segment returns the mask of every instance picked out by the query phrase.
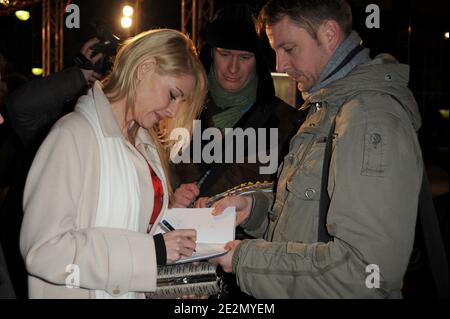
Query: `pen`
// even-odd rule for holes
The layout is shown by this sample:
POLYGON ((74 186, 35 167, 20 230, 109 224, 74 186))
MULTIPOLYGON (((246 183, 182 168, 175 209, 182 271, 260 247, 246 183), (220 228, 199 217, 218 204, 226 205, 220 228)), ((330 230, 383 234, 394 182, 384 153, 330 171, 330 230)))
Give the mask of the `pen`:
POLYGON ((208 169, 202 176, 202 177, 198 180, 197 185, 199 189, 204 182, 211 172, 211 169, 208 169))
MULTIPOLYGON (((162 221, 161 219, 161 222, 165 227, 171 231, 174 231, 175 229, 167 220, 163 219, 162 221)), ((196 252, 195 248, 193 251, 196 252)))
POLYGON ((175 229, 169 222, 164 219, 161 222, 165 227, 171 231, 174 231, 175 229))
MULTIPOLYGON (((199 179, 196 184, 199 189, 211 172, 211 169, 208 169, 199 179)), ((194 207, 195 200, 187 207, 192 208, 194 207)))

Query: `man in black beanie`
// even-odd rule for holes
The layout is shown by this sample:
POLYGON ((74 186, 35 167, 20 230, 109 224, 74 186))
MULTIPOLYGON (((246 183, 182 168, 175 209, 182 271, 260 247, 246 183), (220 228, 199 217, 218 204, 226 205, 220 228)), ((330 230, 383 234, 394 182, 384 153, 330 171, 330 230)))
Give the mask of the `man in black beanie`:
MULTIPOLYGON (((270 140, 270 128, 276 128, 278 132, 278 145, 276 157, 280 163, 288 148, 289 140, 296 131, 293 119, 298 116, 296 109, 285 103, 276 96, 271 74, 262 54, 261 41, 256 32, 250 8, 243 5, 234 5, 224 8, 204 30, 205 44, 199 54, 208 75, 209 94, 200 118, 202 131, 212 127, 220 129, 223 133, 226 128, 255 129, 258 139, 259 129, 266 129, 266 140, 270 140)), ((173 166, 173 186, 175 190, 175 207, 189 207, 197 199, 196 207, 204 206, 207 198, 246 182, 273 181, 277 174, 260 174, 261 164, 259 160, 255 163, 248 160, 251 155, 248 150, 251 142, 247 140, 243 150, 237 150, 238 145, 233 145, 233 153, 242 152, 247 155, 242 163, 227 163, 224 159, 219 163, 208 164, 204 162, 196 164, 181 163, 173 166), (202 179, 201 186, 196 182, 202 179)), ((221 298, 248 298, 237 287, 234 275, 222 274, 225 285, 221 298)), ((239 227, 236 231, 236 238, 248 238, 239 227)), ((265 154, 270 154, 270 143, 266 143, 265 154)), ((222 149, 223 158, 228 150, 222 149)))
MULTIPOLYGON (((284 154, 283 150, 288 148, 288 142, 295 131, 292 119, 296 110, 275 96, 274 86, 270 72, 262 54, 261 41, 256 32, 251 10, 247 5, 232 5, 225 8, 217 14, 216 18, 206 26, 204 32, 205 44, 199 54, 208 75, 209 94, 204 108, 200 117, 202 133, 205 129, 213 127, 217 128, 224 132, 225 128, 252 128, 258 133, 258 129, 265 129, 268 135, 271 127, 278 129, 278 164, 284 154)), ((205 197, 209 197, 227 190, 243 183, 261 181, 273 181, 276 174, 260 174, 261 163, 257 160, 255 164, 248 160, 248 141, 244 145, 245 150, 237 150, 247 155, 244 159, 244 163, 228 163, 224 160, 219 163, 205 163, 191 164, 181 163, 173 166, 174 176, 173 185, 175 190, 175 207, 189 207, 198 197, 202 197, 200 201, 204 203, 205 197), (201 186, 195 183, 208 172, 201 186)), ((266 155, 270 151, 267 143, 266 155)), ((236 145, 234 145, 234 154, 236 154, 236 145)), ((225 151, 221 152, 225 159, 225 151)), ((266 136, 268 142, 270 136, 266 136)))

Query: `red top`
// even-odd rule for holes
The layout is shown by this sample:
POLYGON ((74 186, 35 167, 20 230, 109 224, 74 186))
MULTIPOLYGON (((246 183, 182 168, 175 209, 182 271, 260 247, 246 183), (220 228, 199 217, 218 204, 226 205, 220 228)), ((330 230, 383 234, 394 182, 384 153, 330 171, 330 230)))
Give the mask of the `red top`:
MULTIPOLYGON (((149 163, 147 162, 149 169, 154 191, 154 205, 153 210, 147 231, 148 234, 150 231, 150 225, 153 225, 158 217, 162 209, 163 203, 163 199, 164 193, 162 183, 160 179, 154 172, 149 163)), ((135 147, 138 152, 146 159, 144 155, 135 147)))
POLYGON ((163 203, 163 199, 164 193, 162 183, 159 177, 157 176, 149 165, 150 173, 152 181, 154 192, 154 204, 153 211, 151 216, 150 223, 151 224, 153 225, 158 217, 162 209, 163 203))

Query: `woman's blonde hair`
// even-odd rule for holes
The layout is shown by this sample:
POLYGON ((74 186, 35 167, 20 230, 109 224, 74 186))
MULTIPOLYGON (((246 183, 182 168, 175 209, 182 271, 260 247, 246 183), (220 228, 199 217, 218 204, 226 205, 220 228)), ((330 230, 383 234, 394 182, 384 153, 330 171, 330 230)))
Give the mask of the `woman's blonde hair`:
MULTIPOLYGON (((169 194, 171 201, 173 192, 170 186, 169 165, 170 146, 174 143, 169 140, 170 132, 175 128, 186 128, 192 135, 193 121, 199 116, 207 91, 207 78, 203 66, 199 60, 195 46, 189 38, 179 31, 168 29, 158 29, 144 32, 126 41, 120 48, 115 58, 111 73, 103 82, 103 89, 110 102, 114 102, 126 99, 125 119, 128 112, 134 113, 134 104, 138 79, 137 72, 140 65, 149 58, 154 58, 156 62, 156 72, 160 75, 178 76, 189 75, 193 76, 195 80, 194 89, 180 108, 175 117, 165 119, 153 127, 149 129, 149 133, 152 137, 159 154, 165 174, 168 180, 169 194)), ((139 127, 135 124, 129 128, 129 140, 133 143, 139 127)))

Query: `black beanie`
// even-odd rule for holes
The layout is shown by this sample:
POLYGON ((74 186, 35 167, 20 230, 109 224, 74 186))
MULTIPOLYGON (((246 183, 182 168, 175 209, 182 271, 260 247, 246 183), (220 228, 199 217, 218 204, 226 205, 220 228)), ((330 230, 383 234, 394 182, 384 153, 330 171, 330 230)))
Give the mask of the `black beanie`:
POLYGON ((242 7, 233 7, 219 13, 215 20, 208 24, 205 31, 206 42, 212 47, 217 47, 227 49, 248 51, 256 54, 260 53, 259 40, 251 14, 247 11, 243 11, 242 7))
POLYGON ((261 41, 256 31, 252 14, 254 12, 250 6, 243 4, 236 4, 227 6, 218 13, 213 21, 206 25, 202 33, 206 42, 200 53, 200 57, 208 73, 212 62, 211 48, 218 48, 247 51, 255 54, 256 64, 256 68, 258 76, 258 87, 257 100, 264 101, 263 106, 264 108, 268 107, 267 101, 271 101, 275 95, 274 84, 268 66, 264 59, 261 45, 261 41))

